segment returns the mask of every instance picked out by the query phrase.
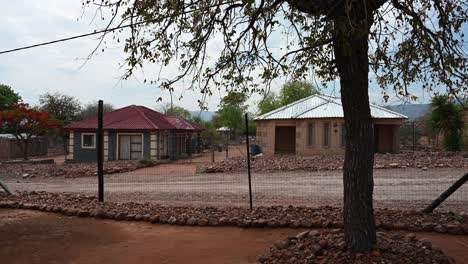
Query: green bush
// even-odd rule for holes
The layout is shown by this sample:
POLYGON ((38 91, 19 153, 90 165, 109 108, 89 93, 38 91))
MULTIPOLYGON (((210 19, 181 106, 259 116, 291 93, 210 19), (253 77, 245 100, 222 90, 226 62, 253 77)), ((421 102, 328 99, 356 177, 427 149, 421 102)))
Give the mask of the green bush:
POLYGON ((456 131, 450 131, 445 135, 443 143, 446 150, 451 151, 461 151, 462 149, 463 144, 462 139, 462 133, 458 132, 460 131, 454 130, 456 131))
POLYGON ((153 160, 149 159, 144 159, 140 160, 140 163, 144 165, 146 167, 154 166, 155 164, 155 162, 153 160))

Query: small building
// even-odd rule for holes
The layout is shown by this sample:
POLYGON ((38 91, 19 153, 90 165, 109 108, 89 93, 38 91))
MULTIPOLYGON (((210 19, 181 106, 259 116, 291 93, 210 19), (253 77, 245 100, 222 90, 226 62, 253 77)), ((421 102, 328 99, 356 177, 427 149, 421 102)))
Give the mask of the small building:
MULTIPOLYGON (((150 159, 154 160, 171 159, 176 159, 192 155, 194 153, 199 152, 199 136, 203 128, 195 123, 178 116, 171 116, 160 113, 143 106, 132 105, 110 112, 104 113, 103 118, 104 140, 104 160, 108 161, 117 160, 135 160, 150 159)), ((68 132, 69 138, 69 154, 68 159, 76 161, 95 161, 97 157, 96 145, 97 117, 66 125, 64 129, 68 132)))
MULTIPOLYGON (((343 109, 341 99, 322 95, 313 95, 259 116, 255 119, 257 128, 256 136, 257 142, 265 156, 271 156, 277 154, 295 154, 304 156, 318 154, 333 154, 344 153, 345 141, 345 133, 343 109)), ((376 151, 384 153, 398 153, 400 148, 399 131, 400 127, 407 117, 379 106, 371 104, 370 106, 374 124, 374 133, 376 145, 376 151)))

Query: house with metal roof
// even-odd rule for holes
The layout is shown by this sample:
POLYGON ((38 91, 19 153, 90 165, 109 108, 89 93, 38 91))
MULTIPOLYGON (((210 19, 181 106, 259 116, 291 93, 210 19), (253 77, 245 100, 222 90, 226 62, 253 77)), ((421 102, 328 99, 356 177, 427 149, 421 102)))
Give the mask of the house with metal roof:
MULTIPOLYGON (((200 134, 203 128, 197 124, 191 121, 178 116, 171 116, 160 113, 143 106, 132 105, 110 112, 104 113, 103 117, 104 139, 104 158, 106 161, 117 160, 133 160, 150 159, 154 160, 169 159, 175 159, 191 155, 199 150, 198 145, 200 134)), ((84 120, 65 126, 65 131, 67 131, 69 136, 69 154, 68 158, 75 161, 93 161, 97 159, 96 145, 97 117, 84 120)))
MULTIPOLYGON (((345 133, 343 107, 339 98, 322 95, 313 95, 259 116, 255 119, 257 127, 256 138, 265 156, 271 156, 277 154, 283 154, 287 153, 301 155, 330 154, 344 153, 345 141, 345 133)), ((370 107, 374 125, 374 132, 376 151, 384 153, 395 153, 399 152, 400 145, 399 138, 399 130, 404 121, 407 117, 403 115, 376 105, 371 104, 370 107)))

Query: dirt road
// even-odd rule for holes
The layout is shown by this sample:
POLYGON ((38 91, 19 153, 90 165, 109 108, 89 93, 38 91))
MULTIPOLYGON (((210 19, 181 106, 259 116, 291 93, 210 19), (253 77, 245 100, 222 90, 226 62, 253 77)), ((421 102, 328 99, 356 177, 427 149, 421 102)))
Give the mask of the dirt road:
POLYGON ((301 230, 277 229, 273 230, 263 229, 256 229, 185 227, 163 226, 144 223, 135 223, 75 218, 29 211, 0 209, 0 255, 1 263, 29 263, 146 263, 216 263, 255 263, 258 256, 264 252, 278 239, 283 239, 289 235, 297 233, 301 230))
MULTIPOLYGON (((116 201, 148 202, 172 205, 216 205, 220 206, 247 205, 248 197, 248 184, 247 175, 239 173, 235 174, 222 173, 218 174, 210 174, 180 175, 173 171, 166 174, 154 174, 148 171, 148 173, 112 175, 105 176, 106 199, 116 201)), ((342 178, 341 171, 331 171, 317 172, 295 171, 296 172, 254 173, 252 179, 254 201, 255 205, 320 205, 341 203, 342 195, 342 178)), ((445 168, 426 170, 405 168, 407 169, 391 169, 375 170, 375 188, 374 195, 377 206, 394 206, 420 207, 428 204, 456 180, 465 173, 464 169, 445 168)), ((87 194, 97 194, 97 179, 88 177, 72 179, 46 179, 6 180, 7 185, 13 190, 28 191, 75 192, 87 194)), ((468 211, 468 184, 458 190, 445 204, 454 206, 461 210, 468 211)))
MULTIPOLYGON (((255 263, 259 255, 265 252, 276 240, 300 233, 301 229, 243 229, 231 227, 184 227, 164 225, 155 225, 138 222, 121 222, 70 217, 31 211, 0 209, 0 262, 9 264, 38 263, 42 264, 53 263, 151 263, 202 263, 206 264, 215 263, 255 263)), ((434 245, 442 249, 450 256, 454 257, 458 264, 468 264, 468 252, 462 244, 468 244, 468 238, 464 236, 454 236, 429 233, 418 233, 417 237, 429 237, 434 245)))

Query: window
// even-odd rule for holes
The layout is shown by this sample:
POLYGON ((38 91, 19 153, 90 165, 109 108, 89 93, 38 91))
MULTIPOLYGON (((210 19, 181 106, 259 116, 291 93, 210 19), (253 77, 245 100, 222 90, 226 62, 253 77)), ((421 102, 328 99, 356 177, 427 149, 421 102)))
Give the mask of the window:
POLYGON ((326 122, 328 123, 324 123, 323 130, 323 146, 325 147, 329 147, 330 145, 330 123, 326 122))
POLYGON ((93 133, 82 133, 81 138, 81 147, 83 148, 87 148, 92 149, 96 147, 96 135, 93 133))
POLYGON ((118 134, 118 160, 137 160, 142 159, 143 155, 143 134, 118 134))
POLYGON ((307 145, 310 147, 314 145, 314 138, 315 134, 314 132, 315 128, 315 124, 314 123, 310 123, 308 124, 307 133, 307 145))
POLYGON ((345 147, 346 139, 346 134, 345 125, 343 122, 341 125, 341 141, 340 143, 341 147, 345 148, 343 147, 345 147))

